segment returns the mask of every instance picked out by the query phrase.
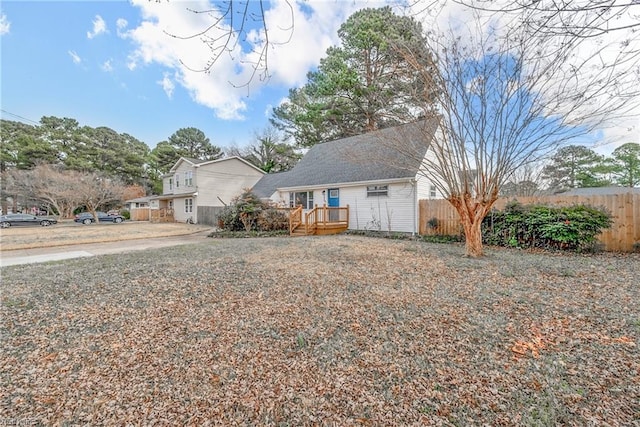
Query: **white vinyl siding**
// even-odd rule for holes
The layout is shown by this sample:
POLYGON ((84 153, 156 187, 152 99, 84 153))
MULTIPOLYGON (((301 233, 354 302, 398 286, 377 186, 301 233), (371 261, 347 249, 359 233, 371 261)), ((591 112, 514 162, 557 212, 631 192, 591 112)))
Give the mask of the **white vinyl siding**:
MULTIPOLYGON (((367 230, 399 232, 417 233, 417 227, 418 203, 414 191, 415 187, 410 181, 388 184, 388 195, 384 197, 367 197, 367 185, 349 186, 340 186, 340 208, 349 205, 349 228, 355 230, 367 230)), ((271 199, 276 202, 289 201, 289 192, 276 192, 271 199)), ((321 190, 315 190, 314 197, 318 206, 322 206, 323 202, 321 190)), ((339 187, 334 184, 330 187, 339 187)))
POLYGON ((417 201, 415 201, 414 185, 409 182, 388 184, 388 194, 384 197, 367 197, 367 186, 345 187, 340 188, 340 206, 349 205, 349 229, 400 232, 417 232, 417 201))
POLYGON ((186 162, 182 162, 175 171, 174 175, 174 179, 175 189, 174 194, 189 194, 194 192, 194 186, 197 185, 197 180, 194 176, 194 170, 191 164, 186 162))
POLYGON ((418 200, 425 199, 439 199, 443 198, 441 192, 435 187, 435 196, 432 191, 436 185, 434 183, 425 177, 421 176, 417 176, 417 186, 418 200))
POLYGON ((188 187, 189 192, 197 191, 198 194, 196 202, 198 206, 205 206, 222 207, 231 203, 234 198, 242 194, 243 190, 254 186, 264 174, 258 170, 235 158, 230 158, 199 166, 194 171, 194 187, 188 187))

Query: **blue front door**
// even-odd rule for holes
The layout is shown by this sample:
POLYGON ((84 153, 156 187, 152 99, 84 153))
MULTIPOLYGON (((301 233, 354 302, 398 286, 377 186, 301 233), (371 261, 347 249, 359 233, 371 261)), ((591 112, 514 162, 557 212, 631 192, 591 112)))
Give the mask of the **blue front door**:
POLYGON ((339 207, 339 189, 329 189, 328 192, 329 196, 328 197, 328 206, 331 207, 339 207))
MULTIPOLYGON (((339 189, 335 188, 336 189, 328 189, 328 207, 340 207, 339 198, 339 189)), ((328 221, 339 221, 339 210, 329 210, 329 216, 328 221)))

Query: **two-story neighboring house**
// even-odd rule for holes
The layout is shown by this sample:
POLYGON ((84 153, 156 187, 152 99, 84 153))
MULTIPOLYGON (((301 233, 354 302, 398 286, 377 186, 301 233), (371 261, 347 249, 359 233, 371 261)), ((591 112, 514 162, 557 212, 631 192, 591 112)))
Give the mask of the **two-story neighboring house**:
POLYGON ((265 174, 261 169, 238 157, 232 157, 214 160, 203 160, 181 157, 167 174, 163 176, 163 195, 157 196, 159 209, 173 208, 175 222, 191 221, 215 226, 217 213, 235 197, 241 194, 244 189, 252 187, 265 174))

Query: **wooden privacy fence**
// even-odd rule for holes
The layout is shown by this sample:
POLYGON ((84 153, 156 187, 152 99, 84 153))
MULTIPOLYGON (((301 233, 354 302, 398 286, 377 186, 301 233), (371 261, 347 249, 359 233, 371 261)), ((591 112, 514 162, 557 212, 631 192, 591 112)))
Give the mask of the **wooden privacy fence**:
POLYGON ((197 223, 212 226, 218 226, 218 215, 223 211, 224 207, 202 206, 197 206, 197 223))
MULTIPOLYGON (((585 205, 605 209, 612 215, 613 225, 598 236, 598 240, 602 243, 607 251, 631 252, 638 249, 636 244, 640 243, 640 194, 626 193, 628 194, 581 196, 544 196, 505 198, 498 199, 494 205, 493 209, 502 210, 510 202, 515 200, 524 205, 536 204, 552 206, 560 206, 585 205)), ((419 233, 423 235, 461 235, 462 229, 458 213, 452 205, 446 200, 428 200, 424 199, 419 201, 419 233), (437 228, 432 226, 437 223, 437 228)))
POLYGON ((135 221, 149 221, 150 219, 150 208, 134 208, 130 210, 130 220, 135 221))

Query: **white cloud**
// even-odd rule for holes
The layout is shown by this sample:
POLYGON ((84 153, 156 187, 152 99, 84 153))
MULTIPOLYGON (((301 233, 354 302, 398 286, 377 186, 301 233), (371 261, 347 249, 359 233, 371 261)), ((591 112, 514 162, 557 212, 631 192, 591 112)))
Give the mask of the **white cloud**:
MULTIPOLYGON (((223 53, 211 68, 209 73, 190 71, 204 69, 213 53, 200 37, 182 39, 210 27, 215 18, 214 12, 198 14, 186 10, 216 10, 216 6, 205 0, 195 0, 187 2, 150 2, 146 0, 133 0, 133 5, 140 8, 144 21, 136 27, 122 32, 122 36, 132 41, 136 47, 129 57, 128 68, 133 70, 142 65, 159 64, 172 70, 176 74, 175 82, 186 88, 194 101, 213 110, 216 116, 222 119, 242 119, 247 109, 247 95, 258 93, 265 84, 275 84, 287 87, 304 84, 308 71, 317 65, 329 47, 338 43, 337 30, 347 17, 359 8, 380 6, 384 2, 374 1, 289 1, 279 0, 270 2, 265 14, 266 25, 269 30, 268 68, 271 78, 266 81, 257 76, 252 79, 253 65, 258 59, 257 51, 262 50, 260 28, 253 28, 246 40, 231 40, 230 51, 223 53), (249 87, 243 86, 249 81, 249 87)), ((226 28, 212 28, 206 35, 213 38, 226 35, 226 28)))
MULTIPOLYGON (((605 65, 612 64, 621 54, 625 41, 633 45, 625 48, 630 52, 640 52, 640 39, 636 30, 630 30, 609 31, 597 37, 583 39, 578 48, 570 52, 570 56, 561 62, 564 71, 573 68, 580 70, 580 78, 570 78, 572 72, 557 73, 549 78, 541 80, 537 89, 544 97, 555 112, 569 118, 592 118, 591 123, 596 123, 600 131, 592 137, 603 150, 610 150, 626 142, 640 142, 640 90, 640 71, 632 71, 638 67, 637 59, 621 65, 628 67, 628 72, 621 72, 613 78, 613 73, 603 90, 604 70, 612 70, 605 65), (606 104, 613 105, 626 97, 635 97, 634 109, 627 109, 616 114, 609 114, 605 117, 597 117, 598 112, 607 110, 606 104), (586 96, 594 99, 599 97, 598 102, 589 102, 579 108, 567 94, 580 94, 586 90, 586 96), (566 98, 569 102, 558 105, 557 100, 566 98)), ((508 28, 521 25, 517 13, 507 14, 471 9, 457 2, 438 0, 440 4, 437 8, 432 1, 429 9, 423 8, 420 2, 412 2, 412 8, 408 12, 422 22, 425 29, 449 32, 468 40, 467 49, 473 50, 477 43, 469 37, 499 40, 506 32, 508 28)), ((535 40, 529 40, 530 48, 525 53, 533 58, 528 64, 539 62, 548 52, 557 47, 552 40, 546 40, 539 45, 534 45, 535 40)), ((630 9, 611 20, 607 25, 621 27, 637 24, 637 18, 630 9)), ((494 10, 507 10, 514 3, 510 0, 496 0, 489 5, 494 10)), ((580 5, 587 5, 590 0, 577 0, 572 4, 581 14, 580 5)), ((636 12, 640 9, 639 5, 631 6, 636 12)), ((557 55, 549 55, 553 60, 557 61, 557 55)), ((477 51, 480 56, 487 51, 477 51)), ((555 17, 559 20, 569 16, 555 17)), ((582 16, 573 14, 571 18, 582 16)), ((527 74, 531 69, 525 68, 527 74)))
POLYGON ((99 15, 96 15, 95 19, 93 21, 93 27, 92 31, 87 31, 87 36, 89 39, 93 39, 95 37, 99 35, 107 32, 107 28, 106 23, 103 18, 99 15))
POLYGON ((101 69, 106 72, 111 72, 113 71, 112 60, 110 59, 106 61, 101 65, 101 69))
MULTIPOLYGON (((154 64, 163 66, 172 73, 171 85, 184 87, 195 102, 212 109, 217 117, 224 119, 242 119, 247 109, 247 97, 259 92, 265 84, 293 87, 305 84, 307 72, 317 66, 328 47, 339 44, 337 29, 354 12, 365 7, 379 7, 390 3, 398 13, 410 14, 423 23, 424 30, 472 29, 479 36, 488 34, 499 35, 507 26, 515 23, 512 16, 500 14, 486 14, 471 10, 456 2, 441 0, 426 2, 404 2, 412 7, 401 9, 399 0, 357 0, 353 1, 299 0, 274 0, 266 4, 265 19, 271 45, 268 52, 270 78, 266 83, 258 77, 251 80, 254 65, 260 48, 262 27, 253 28, 247 40, 231 40, 231 51, 223 53, 211 67, 209 73, 191 71, 205 68, 213 52, 197 33, 210 27, 215 19, 216 4, 206 0, 151 2, 147 0, 132 0, 132 4, 141 10, 142 22, 132 28, 124 19, 117 21, 118 35, 130 41, 135 46, 128 59, 128 69, 133 70, 139 67, 154 64), (213 11, 206 13, 192 13, 187 8, 198 11, 213 11), (250 81, 249 87, 234 87, 250 81)), ((631 140, 637 140, 638 126, 637 116, 602 132, 604 136, 612 135, 614 128, 626 135, 630 135, 627 129, 635 127, 631 140)), ((219 25, 205 34, 213 38, 227 34, 225 29, 219 25)), ((603 55, 611 55, 616 52, 603 51, 603 55)), ((510 0, 501 0, 505 5, 510 0)), ((168 88, 161 84, 166 93, 168 88)))
POLYGON ((122 18, 118 18, 116 22, 117 31, 117 35, 120 37, 126 37, 125 31, 128 25, 128 21, 126 19, 122 18))
POLYGON ((163 74, 163 79, 157 82, 163 89, 165 93, 169 99, 172 99, 173 92, 175 88, 175 85, 171 79, 168 73, 163 74))
POLYGON ((0 16, 0 35, 3 35, 9 33, 11 24, 8 20, 6 15, 3 12, 0 16))
POLYGON ((79 55, 74 51, 68 51, 68 53, 71 57, 73 62, 76 64, 80 64, 82 61, 79 55))

